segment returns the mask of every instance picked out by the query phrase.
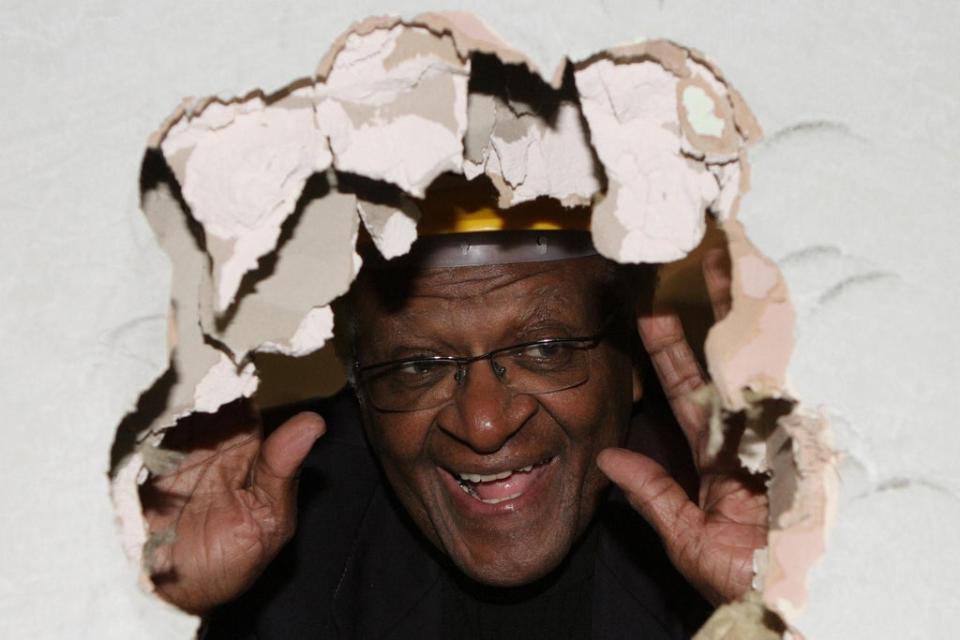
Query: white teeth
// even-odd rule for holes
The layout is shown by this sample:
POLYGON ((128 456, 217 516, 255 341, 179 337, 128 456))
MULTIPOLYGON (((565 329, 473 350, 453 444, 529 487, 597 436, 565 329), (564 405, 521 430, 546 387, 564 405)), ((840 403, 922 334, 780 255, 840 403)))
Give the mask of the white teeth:
POLYGON ((459 479, 464 482, 480 483, 489 482, 505 479, 516 473, 525 473, 533 470, 533 465, 529 465, 515 470, 505 471, 500 473, 488 475, 465 473, 458 473, 459 479))
POLYGON ((523 491, 510 495, 497 498, 481 498, 476 489, 477 485, 484 483, 492 482, 508 478, 516 473, 527 473, 531 471, 536 467, 548 464, 554 458, 551 458, 539 463, 508 471, 487 475, 482 474, 460 473, 455 474, 459 481, 459 486, 466 494, 479 501, 489 505, 494 505, 503 502, 515 499, 523 495, 523 491))
POLYGON ((507 478, 508 477, 513 474, 513 471, 506 471, 497 474, 487 475, 464 473, 458 474, 461 480, 475 483, 490 482, 507 478))

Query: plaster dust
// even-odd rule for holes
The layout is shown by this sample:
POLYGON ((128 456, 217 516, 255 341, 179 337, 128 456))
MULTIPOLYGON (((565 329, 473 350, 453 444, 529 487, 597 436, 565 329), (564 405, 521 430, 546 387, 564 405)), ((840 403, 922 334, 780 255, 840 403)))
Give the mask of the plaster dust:
MULTIPOLYGON (((690 87, 676 83, 681 152, 706 167, 719 189, 710 210, 732 213, 763 253, 742 263, 744 299, 789 285, 796 344, 784 374, 772 365, 742 397, 746 407, 770 400, 770 387, 785 381, 784 398, 802 398, 806 415, 826 414, 839 450, 840 505, 828 552, 813 569, 806 608, 793 623, 807 638, 948 638, 960 624, 956 595, 960 435, 954 424, 960 341, 953 322, 960 309, 955 292, 958 183, 960 128, 955 116, 960 80, 948 63, 960 54, 952 28, 960 16, 954 3, 785 3, 758 12, 749 2, 693 3, 688 0, 586 3, 567 6, 467 1, 494 29, 457 15, 457 59, 475 64, 481 51, 535 74, 559 92, 569 74, 568 57, 579 71, 610 44, 653 34, 670 71, 702 65, 690 87), (668 42, 698 43, 723 65, 765 123, 766 139, 750 146, 750 164, 720 160, 729 142, 754 141, 757 128, 741 97, 703 56, 668 42), (778 277, 759 277, 758 260, 776 266, 778 277), (523 46, 524 52, 503 46, 492 30, 523 46), (737 202, 746 180, 752 183, 750 198, 737 202)), ((175 187, 144 188, 143 217, 134 188, 143 141, 183 93, 218 91, 222 109, 191 99, 177 117, 210 112, 191 145, 233 122, 265 120, 273 132, 273 106, 295 111, 300 97, 247 94, 249 87, 276 87, 305 72, 323 44, 360 16, 390 11, 415 16, 416 5, 365 0, 318 9, 314 2, 235 6, 219 0, 190 5, 82 0, 76 3, 8 3, 0 8, 0 75, 12 89, 3 101, 0 261, 0 332, 6 338, 0 384, 7 416, 0 462, 5 520, 0 556, 0 637, 185 638, 197 623, 135 587, 140 566, 124 562, 114 530, 114 509, 136 516, 136 482, 144 470, 176 464, 147 437, 137 449, 115 427, 143 389, 158 380, 140 402, 151 419, 127 422, 131 437, 191 409, 197 384, 224 354, 242 368, 250 357, 262 375, 268 363, 291 358, 268 350, 308 351, 327 339, 325 304, 288 307, 271 331, 245 334, 232 345, 202 339, 224 317, 239 323, 272 268, 286 261, 315 184, 261 192, 260 214, 235 208, 233 233, 255 235, 268 248, 221 238, 185 218, 175 187), (115 505, 106 497, 106 451, 116 438, 113 492, 115 505), (199 329, 199 298, 206 300, 207 328, 199 329)), ((758 466, 785 441, 775 430, 744 456, 758 466)), ((271 155, 280 164, 295 156, 296 168, 316 150, 302 140, 271 155)), ((617 195, 604 162, 600 191, 589 196, 600 205, 617 195)), ((595 240, 610 253, 620 252, 624 230, 614 231, 595 240)), ((728 398, 750 367, 723 370, 728 398)), ((685 230, 662 238, 664 246, 693 241, 693 220, 685 230)), ((334 258, 344 275, 357 268, 352 249, 334 258)), ((430 33, 442 33, 454 18, 432 17, 430 33)), ((125 543, 134 554, 144 541, 142 529, 125 543)), ((441 76, 458 65, 438 54, 441 76)), ((469 130, 472 67, 467 82, 466 126, 469 130)), ((355 222, 339 209, 345 237, 355 222)), ((324 347, 292 363, 327 354, 324 347)), ((348 115, 371 107, 349 103, 348 115)), ((495 184, 493 162, 482 167, 495 184)))

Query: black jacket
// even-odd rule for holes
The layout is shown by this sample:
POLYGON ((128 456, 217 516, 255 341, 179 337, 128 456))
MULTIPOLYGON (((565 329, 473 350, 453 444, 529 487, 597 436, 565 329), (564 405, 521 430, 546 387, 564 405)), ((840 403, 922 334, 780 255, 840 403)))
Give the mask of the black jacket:
MULTIPOLYGON (((202 632, 205 640, 237 639, 284 640, 305 638, 422 639, 441 638, 441 572, 451 570, 429 543, 424 540, 390 492, 364 439, 354 399, 345 393, 331 399, 265 416, 265 423, 278 423, 298 410, 311 409, 325 416, 329 430, 310 453, 301 474, 297 534, 249 592, 219 609, 208 619, 202 632)), ((709 607, 670 565, 654 532, 620 497, 611 494, 598 515, 599 535, 594 572, 591 614, 592 637, 599 639, 659 640, 689 638, 709 614, 709 607)))

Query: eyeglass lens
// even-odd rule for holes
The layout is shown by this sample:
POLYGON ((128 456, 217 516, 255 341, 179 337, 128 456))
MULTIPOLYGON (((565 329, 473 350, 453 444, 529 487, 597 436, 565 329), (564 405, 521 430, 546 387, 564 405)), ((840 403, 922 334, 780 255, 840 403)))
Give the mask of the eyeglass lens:
MULTIPOLYGON (((529 394, 543 394, 570 388, 585 383, 589 377, 589 348, 595 344, 587 341, 567 342, 556 341, 540 343, 497 351, 489 355, 493 372, 503 385, 518 393, 529 394)), ((458 387, 467 382, 469 367, 482 365, 478 362, 464 364, 451 360, 423 360, 406 361, 370 373, 363 379, 363 388, 373 406, 383 411, 409 411, 432 408, 445 404, 453 398, 458 387)))

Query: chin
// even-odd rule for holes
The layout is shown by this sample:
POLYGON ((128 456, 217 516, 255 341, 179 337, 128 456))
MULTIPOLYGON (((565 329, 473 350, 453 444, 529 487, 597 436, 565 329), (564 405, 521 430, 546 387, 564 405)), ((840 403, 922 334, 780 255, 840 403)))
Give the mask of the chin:
POLYGON ((528 556, 516 559, 500 557, 489 562, 481 562, 473 559, 467 560, 453 556, 451 558, 464 574, 474 581, 489 586, 503 588, 517 587, 530 584, 547 576, 561 564, 567 556, 572 545, 568 544, 552 550, 545 554, 541 551, 534 557, 528 556))
POLYGON ((553 463, 546 468, 541 486, 532 485, 522 497, 494 505, 486 505, 479 503, 451 482, 447 474, 441 474, 441 482, 431 487, 438 499, 426 508, 412 510, 419 527, 446 556, 471 580, 489 586, 505 588, 527 585, 547 576, 564 562, 571 550, 594 516, 606 483, 606 477, 588 475, 587 481, 568 481, 562 465, 553 463))

